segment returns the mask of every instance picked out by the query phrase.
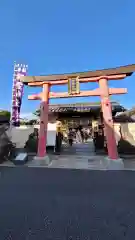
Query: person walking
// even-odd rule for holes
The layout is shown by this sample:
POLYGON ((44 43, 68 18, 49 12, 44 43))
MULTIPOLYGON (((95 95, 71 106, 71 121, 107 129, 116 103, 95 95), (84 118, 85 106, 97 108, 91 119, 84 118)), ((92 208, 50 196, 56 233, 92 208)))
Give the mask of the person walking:
POLYGON ((74 133, 71 127, 69 130, 68 136, 69 144, 71 147, 73 144, 74 133))
POLYGON ((78 127, 76 134, 76 142, 78 143, 82 143, 83 141, 81 132, 79 128, 78 127))

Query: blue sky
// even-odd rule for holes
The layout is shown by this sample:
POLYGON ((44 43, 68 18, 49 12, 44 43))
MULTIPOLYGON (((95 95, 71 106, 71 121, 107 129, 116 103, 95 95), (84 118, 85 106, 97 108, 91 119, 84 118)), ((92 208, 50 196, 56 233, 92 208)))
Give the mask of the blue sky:
MULTIPOLYGON (((21 1, 15 0, 5 0, 0 2, 0 27, 1 31, 0 42, 0 77, 1 81, 0 102, 0 108, 10 109, 11 103, 13 64, 15 60, 19 63, 27 63, 29 68, 28 75, 33 75, 48 74, 90 70, 106 68, 135 63, 135 13, 134 15, 135 4, 134 0, 115 0, 111 1, 103 0, 47 0, 26 0, 21 1)), ((133 76, 124 80, 110 82, 110 86, 115 87, 128 87, 128 95, 115 96, 112 98, 118 101, 125 106, 129 108, 135 105, 134 91, 135 85, 135 74, 133 76)), ((33 93, 40 92, 41 89, 25 88, 25 92, 22 107, 22 113, 33 112, 39 105, 39 101, 27 101, 27 95, 33 93)), ((85 101, 97 101, 99 98, 87 98, 83 99, 78 98, 74 99, 63 99, 61 103, 85 101)), ((83 85, 82 89, 95 88, 96 84, 83 85)), ((52 91, 65 91, 65 87, 55 87, 52 91)), ((62 100, 54 100, 53 103, 59 102, 62 100)))

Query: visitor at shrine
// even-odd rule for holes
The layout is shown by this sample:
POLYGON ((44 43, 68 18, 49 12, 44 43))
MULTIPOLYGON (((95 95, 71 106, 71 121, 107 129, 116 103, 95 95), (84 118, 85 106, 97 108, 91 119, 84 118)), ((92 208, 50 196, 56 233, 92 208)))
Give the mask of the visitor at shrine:
POLYGON ((87 129, 84 129, 83 132, 84 138, 84 142, 88 142, 87 141, 89 137, 89 134, 87 129))
POLYGON ((73 145, 74 133, 72 129, 70 127, 68 135, 69 145, 72 146, 73 145))
POLYGON ((82 134, 80 128, 77 128, 76 137, 76 142, 78 143, 82 143, 83 141, 82 134))
POLYGON ((97 133, 96 131, 95 134, 93 141, 94 143, 95 151, 104 149, 104 137, 103 130, 101 129, 99 129, 97 133))
POLYGON ((62 125, 60 121, 57 121, 56 128, 56 140, 55 149, 55 153, 59 155, 61 151, 62 142, 63 138, 62 125))
POLYGON ((79 129, 81 134, 82 142, 84 142, 84 133, 83 128, 80 124, 79 129))

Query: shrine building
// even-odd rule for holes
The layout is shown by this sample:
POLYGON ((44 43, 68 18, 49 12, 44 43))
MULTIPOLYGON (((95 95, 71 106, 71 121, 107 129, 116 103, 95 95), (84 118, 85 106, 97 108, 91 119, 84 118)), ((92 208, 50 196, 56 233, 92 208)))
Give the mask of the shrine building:
MULTIPOLYGON (((62 122, 66 122, 67 123, 69 127, 75 128, 79 126, 80 125, 87 128, 88 126, 92 126, 92 121, 98 120, 96 121, 102 122, 102 114, 101 103, 99 102, 92 102, 90 103, 85 103, 65 104, 50 104, 49 107, 49 120, 54 119, 54 120, 58 120, 62 122)), ((117 102, 112 101, 111 103, 112 107, 112 115, 115 123, 115 117, 117 114, 118 113, 126 111, 126 109, 117 102)))

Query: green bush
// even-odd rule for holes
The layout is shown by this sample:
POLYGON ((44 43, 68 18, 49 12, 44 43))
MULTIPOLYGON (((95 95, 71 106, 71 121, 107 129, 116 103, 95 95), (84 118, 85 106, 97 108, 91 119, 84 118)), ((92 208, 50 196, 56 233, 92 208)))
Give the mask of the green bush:
POLYGON ((29 138, 26 143, 26 146, 25 146, 28 152, 36 152, 37 154, 38 141, 38 137, 37 139, 34 135, 33 137, 30 133, 29 138))

